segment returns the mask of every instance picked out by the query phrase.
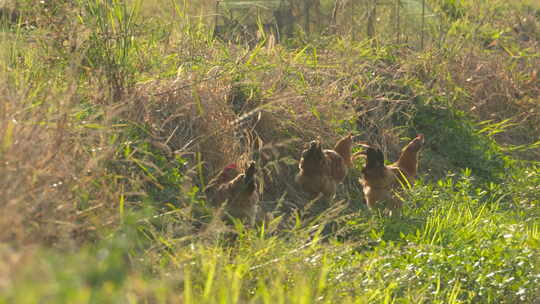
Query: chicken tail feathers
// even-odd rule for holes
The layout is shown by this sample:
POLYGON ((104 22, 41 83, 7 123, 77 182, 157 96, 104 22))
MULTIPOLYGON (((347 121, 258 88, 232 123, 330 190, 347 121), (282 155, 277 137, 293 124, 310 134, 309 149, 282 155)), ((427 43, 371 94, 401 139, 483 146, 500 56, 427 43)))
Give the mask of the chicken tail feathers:
POLYGON ((351 153, 353 139, 352 138, 352 133, 338 141, 335 146, 334 149, 343 159, 347 167, 352 167, 352 151, 351 153))

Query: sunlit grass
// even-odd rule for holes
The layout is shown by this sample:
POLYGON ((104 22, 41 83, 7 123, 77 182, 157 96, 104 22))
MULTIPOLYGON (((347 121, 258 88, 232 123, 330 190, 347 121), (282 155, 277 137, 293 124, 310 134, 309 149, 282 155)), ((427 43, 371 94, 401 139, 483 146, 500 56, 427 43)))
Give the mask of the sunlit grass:
POLYGON ((501 1, 428 1, 446 23, 431 34, 440 44, 423 50, 386 41, 351 41, 349 36, 303 36, 274 46, 264 39, 249 46, 216 40, 200 6, 191 1, 78 1, 71 3, 45 1, 38 5, 20 5, 22 19, 15 24, 3 19, 0 24, 0 232, 0 303, 319 303, 532 303, 538 298, 540 282, 540 172, 538 164, 538 124, 536 71, 538 66, 538 22, 532 9, 501 1), (421 156, 420 179, 414 187, 403 191, 404 209, 402 218, 387 218, 366 210, 357 181, 362 163, 356 163, 334 201, 347 203, 315 217, 307 212, 273 212, 263 227, 225 226, 206 203, 203 187, 216 171, 231 162, 259 159, 264 204, 279 205, 303 199, 292 182, 303 143, 320 135, 326 146, 348 131, 380 145, 392 159, 403 142, 420 132, 427 135, 427 144, 421 156), (258 111, 262 114, 249 137, 239 139, 230 126, 240 116, 258 111))

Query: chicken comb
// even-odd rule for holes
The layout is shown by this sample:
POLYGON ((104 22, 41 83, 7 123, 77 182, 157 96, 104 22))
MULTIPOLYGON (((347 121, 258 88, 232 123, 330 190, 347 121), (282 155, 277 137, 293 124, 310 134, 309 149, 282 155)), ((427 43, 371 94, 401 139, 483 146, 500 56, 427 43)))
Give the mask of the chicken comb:
POLYGON ((232 163, 230 164, 224 168, 224 171, 228 171, 233 169, 237 169, 237 165, 234 163, 232 163))

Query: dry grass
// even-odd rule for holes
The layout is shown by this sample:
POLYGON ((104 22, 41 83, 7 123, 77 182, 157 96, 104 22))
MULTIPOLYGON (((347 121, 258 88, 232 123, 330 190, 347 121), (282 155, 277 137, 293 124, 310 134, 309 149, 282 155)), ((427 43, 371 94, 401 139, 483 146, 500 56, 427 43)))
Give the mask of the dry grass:
MULTIPOLYGON (((540 133, 537 28, 529 24, 495 46, 487 46, 467 36, 466 25, 438 49, 415 51, 403 46, 379 46, 337 37, 298 38, 298 47, 265 43, 253 46, 233 45, 212 39, 210 30, 185 11, 186 1, 177 6, 149 1, 141 4, 146 9, 125 32, 110 24, 121 24, 124 1, 89 1, 84 4, 108 3, 94 17, 77 1, 46 1, 47 6, 21 8, 29 22, 19 27, 11 23, 0 31, 0 240, 0 278, 0 299, 19 299, 18 294, 38 299, 58 293, 70 300, 96 293, 96 299, 138 299, 150 301, 186 299, 191 291, 194 298, 258 300, 275 295, 274 290, 283 289, 283 298, 298 289, 298 301, 339 300, 365 293, 365 301, 386 301, 392 297, 423 298, 443 302, 455 301, 458 292, 466 299, 485 286, 490 292, 479 299, 505 299, 501 292, 516 300, 523 286, 536 292, 530 254, 538 246, 536 168, 509 170, 504 181, 477 178, 473 169, 448 177, 448 171, 459 172, 466 167, 449 161, 461 158, 464 151, 482 166, 493 158, 510 156, 474 140, 493 136, 501 145, 534 143, 540 133), (408 138, 426 130, 432 132, 420 159, 420 180, 412 191, 402 219, 388 219, 365 213, 358 181, 360 163, 352 169, 333 200, 310 203, 294 182, 303 145, 319 136, 327 149, 348 132, 377 146, 393 161, 408 138), (204 187, 223 167, 233 162, 244 168, 250 160, 256 160, 261 203, 269 221, 265 231, 225 226, 206 203, 204 187), (318 231, 330 230, 344 239, 320 243, 318 231), (215 242, 232 229, 239 234, 234 245, 215 242), (461 286, 450 283, 459 273, 465 280, 461 286), (459 147, 463 134, 474 148, 459 147), (238 282, 234 297, 229 294, 232 281, 238 282), (487 125, 493 129, 478 135, 478 129, 487 125), (53 285, 35 284, 39 276, 53 285), (513 271, 502 275, 500 265, 513 271), (529 41, 517 40, 526 31, 529 41), (297 213, 291 209, 297 205, 305 208, 297 213), (463 272, 462 264, 476 267, 463 272), (446 294, 433 298, 436 290, 446 294)), ((539 152, 531 153, 524 148, 512 156, 515 165, 522 159, 540 160, 539 152)), ((498 22, 493 27, 511 28, 516 21, 498 22)), ((194 15, 199 7, 189 7, 194 15)))
MULTIPOLYGON (((392 50, 373 48, 369 45, 337 39, 330 45, 312 43, 304 49, 291 50, 279 45, 269 45, 250 48, 207 40, 203 29, 196 33, 197 24, 195 18, 185 18, 178 22, 184 32, 171 30, 153 51, 161 52, 158 57, 182 50, 182 55, 175 54, 177 79, 152 80, 138 83, 135 89, 123 88, 124 95, 112 103, 111 90, 100 70, 79 83, 68 77, 76 72, 67 68, 66 77, 52 81, 63 85, 40 92, 38 99, 22 83, 25 79, 15 80, 6 76, 0 89, 5 102, 0 104, 2 147, 0 156, 2 173, 0 185, 3 194, 2 205, 9 215, 0 217, 1 240, 43 241, 50 243, 80 235, 82 239, 92 236, 89 232, 116 225, 120 200, 141 206, 146 184, 156 185, 155 181, 131 170, 137 163, 121 153, 131 140, 129 132, 142 133, 136 140, 149 144, 172 166, 177 156, 187 160, 185 190, 195 185, 201 188, 227 164, 236 162, 242 167, 254 158, 261 169, 260 184, 262 199, 272 209, 284 201, 295 202, 306 200, 293 183, 298 160, 305 143, 320 136, 325 147, 331 147, 341 135, 351 132, 381 148, 390 159, 395 159, 404 140, 418 131, 410 122, 418 99, 454 95, 460 108, 482 120, 492 119, 496 122, 510 119, 516 126, 496 136, 501 142, 517 145, 528 143, 538 134, 539 117, 538 98, 540 90, 537 79, 538 58, 533 56, 512 57, 505 48, 487 52, 483 49, 471 47, 469 53, 459 53, 449 58, 433 50, 418 54, 406 49, 392 50), (91 114, 81 120, 82 104, 91 109, 91 114), (196 71, 190 69, 196 59, 203 61, 196 71)), ((51 27, 41 22, 44 31, 52 31, 63 37, 66 46, 85 47, 66 28, 72 24, 61 18, 53 18, 51 27)), ((525 31, 530 40, 521 42, 533 52, 538 49, 535 20, 523 22, 518 34, 525 31)), ((352 199, 359 192, 354 169, 339 199, 352 199)), ((53 65, 56 52, 44 52, 31 60, 53 65)), ((78 68, 85 50, 75 49, 69 62, 78 68)), ((146 165, 165 175, 162 166, 145 158, 146 165)), ((149 69, 141 72, 141 79, 159 78, 149 69)), ((53 40, 45 39, 48 51, 57 46, 53 40)), ((171 24, 183 7, 169 16, 171 24)), ((527 158, 538 160, 540 152, 536 151, 527 158)), ((43 71, 38 82, 45 83, 48 79, 43 71)), ((4 72, 15 73, 6 61, 4 72)), ((34 41, 20 47, 37 46, 34 41)), ((136 68, 146 67, 145 63, 137 63, 136 68)), ((133 74, 130 83, 138 81, 133 74)))
MULTIPOLYGON (((540 140, 538 134, 540 122, 540 104, 537 100, 540 96, 540 83, 537 79, 538 67, 540 63, 540 59, 535 56, 514 57, 505 52, 487 52, 482 49, 474 49, 469 52, 457 55, 449 61, 435 63, 436 75, 431 76, 434 71, 426 71, 424 66, 418 74, 422 77, 434 77, 428 80, 433 83, 433 91, 447 97, 451 106, 461 110, 480 122, 501 123, 501 132, 493 137, 502 145, 510 145, 517 146, 530 144, 540 140), (454 88, 453 92, 448 88, 454 88)), ((517 157, 533 160, 540 160, 540 151, 537 147, 524 153, 518 153, 517 157)))
POLYGON ((198 183, 210 180, 228 164, 234 162, 243 167, 253 158, 261 169, 259 188, 267 208, 274 209, 280 200, 292 201, 305 200, 304 196, 294 187, 294 176, 297 172, 297 162, 305 143, 317 137, 321 137, 327 147, 332 147, 339 136, 329 121, 348 112, 345 108, 325 100, 308 102, 305 97, 286 90, 267 99, 253 100, 243 106, 236 114, 231 95, 238 84, 221 81, 210 81, 187 87, 174 81, 169 82, 141 84, 126 116, 128 120, 138 125, 147 127, 148 141, 169 155, 175 154, 188 158, 195 168, 201 160, 203 171, 191 170, 192 179, 198 183), (321 113, 322 117, 316 118, 314 111, 321 113), (203 176, 195 176, 201 172, 203 176))
POLYGON ((89 221, 93 214, 107 215, 107 202, 118 194, 109 187, 100 189, 99 199, 94 200, 90 194, 88 202, 82 202, 81 193, 98 191, 99 185, 106 185, 106 170, 103 166, 103 160, 111 156, 112 149, 108 146, 102 130, 97 130, 73 120, 71 116, 76 99, 69 92, 65 95, 52 95, 33 107, 28 102, 24 107, 25 93, 6 87, 2 87, 4 102, 0 106, 2 147, 0 155, 2 170, 0 186, 2 194, 2 203, 3 215, 0 220, 0 239, 7 241, 19 241, 23 243, 44 242, 49 244, 78 238, 79 234, 84 234, 83 239, 87 237, 86 232, 93 230, 98 226, 110 224, 108 220, 93 223, 89 221), (91 185, 97 186, 93 191, 91 185))

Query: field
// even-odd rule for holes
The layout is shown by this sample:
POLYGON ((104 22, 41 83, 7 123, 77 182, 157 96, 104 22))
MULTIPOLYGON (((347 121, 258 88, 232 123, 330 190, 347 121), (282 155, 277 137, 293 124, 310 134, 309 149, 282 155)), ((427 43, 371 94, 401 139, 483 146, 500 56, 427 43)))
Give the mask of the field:
MULTIPOLYGON (((365 21, 353 11, 344 18, 357 18, 358 28, 337 20, 332 29, 321 26, 295 27, 278 41, 265 30, 260 17, 251 40, 216 38, 213 1, 124 1, 114 0, 36 1, 0 1, 0 303, 540 303, 540 28, 540 5, 539 1, 467 0, 426 0, 431 19, 401 17, 408 31, 394 33, 396 22, 365 21), (401 192, 404 205, 402 217, 390 217, 368 210, 358 181, 365 160, 359 159, 327 205, 310 202, 294 182, 304 145, 319 136, 326 148, 348 133, 381 148, 389 160, 395 160, 402 146, 421 132, 425 137, 416 185, 401 192), (257 183, 264 223, 253 227, 222 222, 219 209, 210 206, 203 188, 230 162, 244 168, 251 159, 258 165, 257 183)), ((322 16, 330 16, 334 1, 321 1, 322 16)), ((403 6, 419 10, 421 1, 409 0, 403 6)), ((378 9, 382 21, 398 15, 378 9)))

